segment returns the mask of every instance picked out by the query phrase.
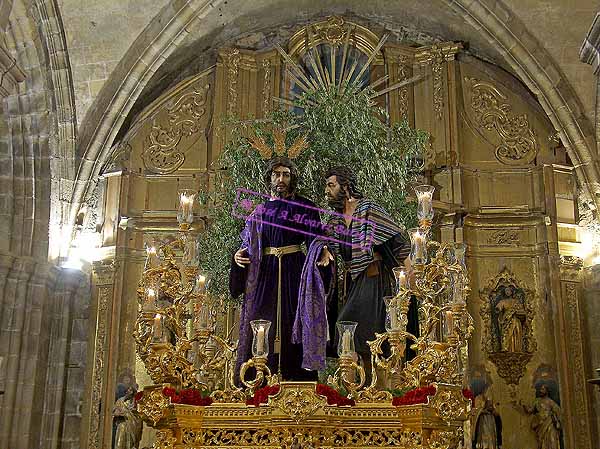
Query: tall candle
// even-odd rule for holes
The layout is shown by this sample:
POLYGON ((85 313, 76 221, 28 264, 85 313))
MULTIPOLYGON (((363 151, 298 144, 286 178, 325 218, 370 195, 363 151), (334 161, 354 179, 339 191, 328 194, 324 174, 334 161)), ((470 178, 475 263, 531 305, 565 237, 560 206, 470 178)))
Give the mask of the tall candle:
POLYGON ((157 313, 154 318, 153 325, 153 335, 155 340, 162 340, 163 333, 162 324, 162 319, 161 315, 157 313))
POLYGON ((264 327, 260 326, 257 332, 257 349, 256 351, 258 355, 262 355, 264 351, 265 330, 264 327))
POLYGON ((446 323, 448 335, 452 335, 453 333, 453 315, 452 311, 449 310, 445 312, 446 318, 446 323))
POLYGON ((146 301, 144 302, 143 309, 145 311, 152 311, 155 309, 156 293, 155 289, 153 288, 148 288, 147 290, 146 301))
POLYGON ((145 269, 152 268, 156 267, 158 264, 158 260, 157 251, 155 247, 151 246, 146 248, 147 256, 145 267, 145 269))
POLYGON ((343 334, 342 339, 342 354, 346 355, 350 353, 351 351, 351 334, 349 330, 345 330, 343 334))
POLYGON ((424 243, 424 237, 419 233, 418 232, 415 236, 415 247, 417 255, 417 257, 423 257, 424 243))
POLYGON ((177 217, 179 224, 186 223, 191 224, 193 221, 193 205, 196 194, 196 192, 191 190, 183 190, 179 192, 180 196, 179 208, 177 217))
POLYGON ((406 288, 407 281, 406 278, 406 274, 404 270, 403 269, 400 273, 399 278, 399 287, 402 288, 406 288))
POLYGON ((397 314, 397 307, 390 307, 389 310, 391 325, 392 330, 397 330, 399 327, 399 322, 397 314))

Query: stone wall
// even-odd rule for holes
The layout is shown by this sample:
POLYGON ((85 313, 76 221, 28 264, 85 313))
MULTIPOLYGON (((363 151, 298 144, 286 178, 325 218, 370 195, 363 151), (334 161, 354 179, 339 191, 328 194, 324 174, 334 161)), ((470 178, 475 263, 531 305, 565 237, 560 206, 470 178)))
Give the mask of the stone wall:
POLYGON ((0 447, 14 449, 32 449, 40 447, 67 449, 78 449, 84 385, 83 373, 85 369, 90 291, 88 277, 80 271, 57 268, 49 264, 37 262, 32 259, 0 256, 0 354, 6 359, 0 376, 4 381, 4 393, 0 398, 0 447))

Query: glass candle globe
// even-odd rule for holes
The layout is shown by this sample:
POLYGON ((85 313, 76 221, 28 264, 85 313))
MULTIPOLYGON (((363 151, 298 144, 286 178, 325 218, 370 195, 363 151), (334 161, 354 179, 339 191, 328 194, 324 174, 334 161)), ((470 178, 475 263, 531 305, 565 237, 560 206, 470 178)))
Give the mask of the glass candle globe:
POLYGON ((420 220, 426 220, 430 221, 434 218, 433 199, 433 195, 435 188, 430 185, 419 185, 414 188, 417 198, 418 202, 417 209, 417 218, 420 220))
POLYGON ((337 350, 338 356, 343 357, 353 357, 355 353, 354 335, 358 323, 351 321, 338 321, 336 324, 338 331, 338 345, 337 350))
POLYGON ((412 264, 425 264, 427 261, 427 238, 425 234, 418 228, 411 228, 409 232, 411 242, 411 246, 410 259, 412 264))
POLYGON ((254 357, 267 357, 269 353, 269 330, 271 325, 271 321, 265 320, 254 320, 249 322, 253 332, 252 353, 254 357))
POLYGON ((193 223, 193 208, 195 197, 197 192, 188 189, 184 189, 179 191, 179 205, 177 215, 177 219, 179 224, 189 224, 193 223))

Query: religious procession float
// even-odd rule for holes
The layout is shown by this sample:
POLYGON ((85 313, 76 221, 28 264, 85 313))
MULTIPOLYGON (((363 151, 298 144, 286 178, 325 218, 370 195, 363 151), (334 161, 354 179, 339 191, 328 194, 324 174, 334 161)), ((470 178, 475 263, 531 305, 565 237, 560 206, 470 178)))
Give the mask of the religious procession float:
MULTIPOLYGON (((320 367, 325 361, 325 347, 333 347, 337 353, 320 373, 318 382, 289 380, 269 362, 283 357, 290 346, 282 343, 282 256, 278 255, 276 315, 270 321, 258 315, 236 317, 231 302, 213 291, 227 282, 215 275, 214 263, 229 267, 229 252, 208 235, 195 235, 193 206, 200 192, 180 191, 177 235, 147 248, 147 259, 138 290, 139 311, 134 336, 138 354, 153 383, 136 394, 137 411, 147 425, 156 429, 155 449, 250 448, 456 448, 462 444, 464 424, 470 416, 472 395, 463 385, 473 321, 466 308, 469 285, 463 244, 437 242, 432 185, 406 186, 408 154, 397 151, 410 129, 385 125, 385 119, 376 114, 377 96, 417 79, 409 79, 376 92, 385 79, 363 85, 364 73, 386 38, 366 60, 353 59, 348 49, 353 30, 344 31, 328 54, 322 54, 308 27, 305 32, 306 60, 301 65, 279 49, 296 89, 292 98, 278 100, 287 107, 305 109, 295 119, 283 113, 245 127, 235 150, 223 154, 228 170, 217 202, 223 214, 232 214, 232 206, 246 210, 246 223, 258 205, 248 200, 247 192, 260 191, 257 173, 247 167, 280 155, 297 160, 303 171, 317 173, 326 160, 314 166, 317 138, 312 137, 308 123, 318 108, 329 108, 329 115, 336 115, 336 105, 344 104, 357 113, 350 116, 348 128, 366 126, 373 136, 368 139, 377 154, 364 160, 359 181, 372 179, 366 195, 377 195, 387 209, 395 206, 381 197, 398 188, 417 201, 400 200, 415 211, 415 227, 407 231, 410 266, 393 268, 393 292, 385 297, 385 326, 368 343, 369 359, 360 361, 355 347, 355 332, 361 322, 339 321, 329 328, 322 325, 326 304, 304 303, 306 315, 298 338, 307 349, 312 338, 320 367), (240 360, 241 333, 239 322, 248 321, 248 359, 240 360), (417 326, 409 324, 411 314, 416 317, 417 326), (254 178, 247 186, 241 176, 254 178), (361 115, 360 106, 373 111, 361 115), (398 156, 399 166, 388 162, 398 156)), ((218 214, 213 221, 213 236, 229 234, 218 214)), ((245 224, 238 217, 236 226, 245 224)), ((210 201, 205 194, 200 201, 210 201)))

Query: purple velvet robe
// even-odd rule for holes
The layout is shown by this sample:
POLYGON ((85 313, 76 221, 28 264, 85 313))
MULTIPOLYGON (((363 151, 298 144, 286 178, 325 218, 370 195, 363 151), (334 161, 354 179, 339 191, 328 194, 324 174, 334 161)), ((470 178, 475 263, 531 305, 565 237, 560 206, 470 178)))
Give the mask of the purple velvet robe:
MULTIPOLYGON (((244 288, 240 285, 241 279, 233 274, 240 269, 233 268, 229 283, 232 294, 237 291, 245 291, 240 318, 240 328, 236 374, 241 364, 251 358, 252 332, 249 322, 256 319, 270 320, 272 324, 269 333, 269 349, 268 366, 274 374, 278 371, 278 355, 274 353, 274 340, 276 332, 276 319, 278 284, 278 258, 273 255, 262 255, 265 248, 304 244, 308 247, 314 237, 305 233, 316 234, 319 228, 320 218, 314 204, 305 198, 297 196, 289 200, 297 204, 280 200, 268 201, 261 212, 255 213, 246 221, 246 226, 242 234, 242 247, 247 248, 251 264, 246 268, 247 274, 244 288)), ((291 344, 292 328, 297 310, 300 278, 305 259, 304 251, 284 255, 282 261, 282 289, 281 370, 284 380, 316 380, 316 373, 307 371, 301 368, 302 352, 302 344, 291 344)))

